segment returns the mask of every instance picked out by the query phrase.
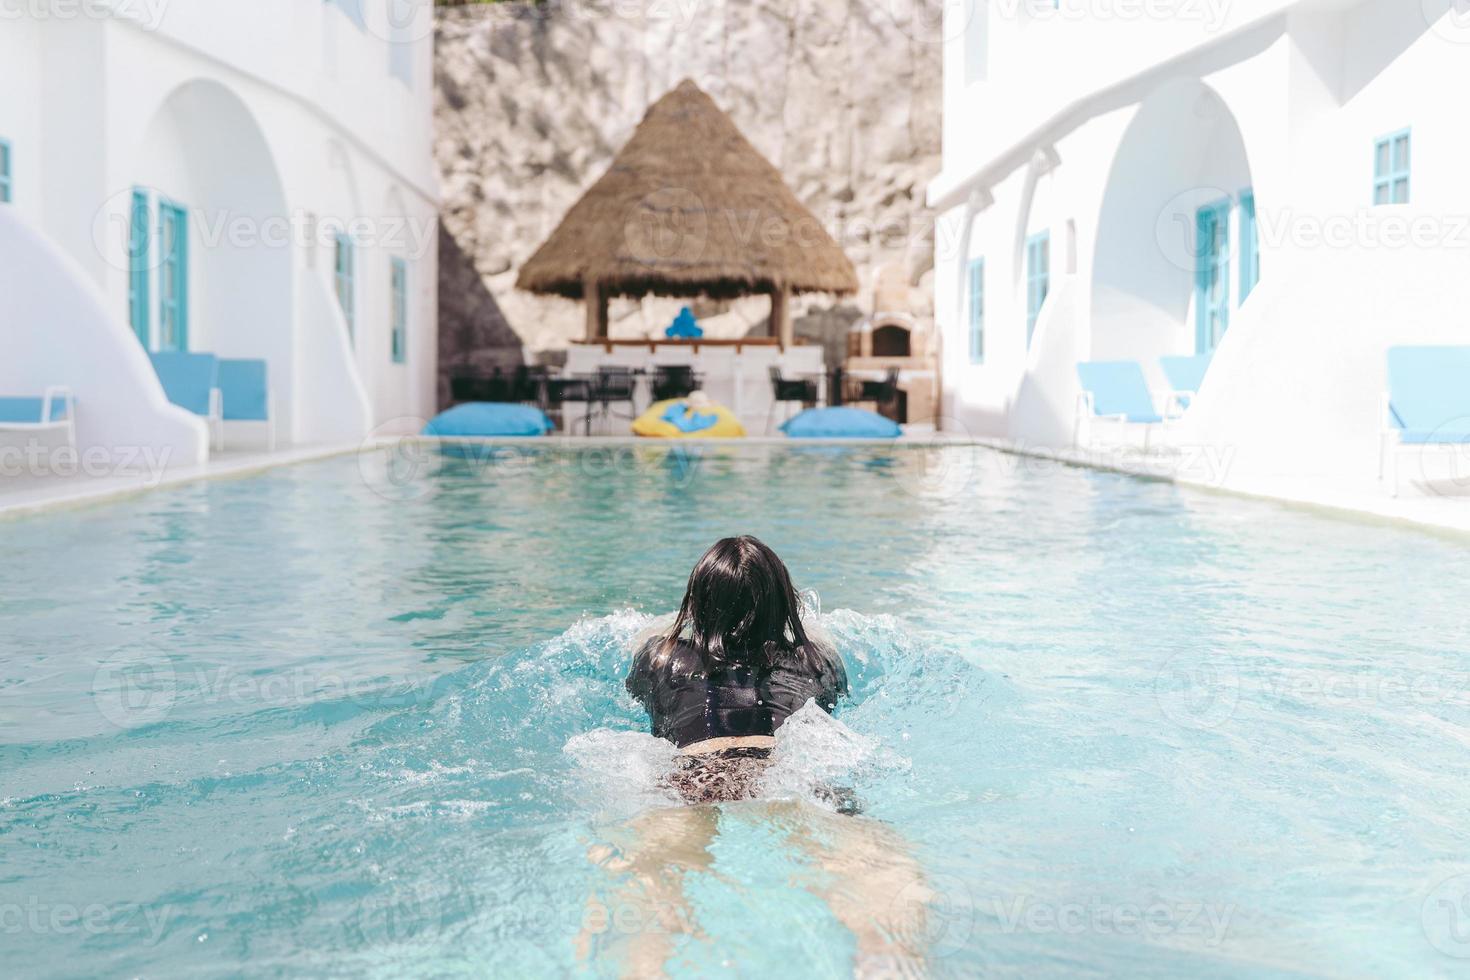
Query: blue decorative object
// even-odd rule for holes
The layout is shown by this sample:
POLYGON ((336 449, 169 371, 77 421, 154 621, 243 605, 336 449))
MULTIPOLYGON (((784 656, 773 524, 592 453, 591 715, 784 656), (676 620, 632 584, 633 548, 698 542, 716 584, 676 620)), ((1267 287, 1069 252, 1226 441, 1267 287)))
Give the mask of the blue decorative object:
POLYGON ((669 327, 665 331, 667 337, 673 339, 696 339, 703 336, 703 330, 699 327, 691 310, 688 306, 684 306, 669 327))
POLYGON ((661 416, 662 420, 673 425, 682 432, 689 433, 708 429, 719 423, 719 416, 714 413, 699 413, 685 401, 679 401, 669 406, 661 416))
POLYGON ((789 438, 897 438, 901 433, 900 426, 891 420, 874 412, 845 406, 806 409, 780 426, 789 438))
POLYGON ((425 426, 423 435, 435 437, 540 436, 553 430, 553 424, 544 412, 534 407, 519 404, 474 402, 458 405, 438 415, 425 426))

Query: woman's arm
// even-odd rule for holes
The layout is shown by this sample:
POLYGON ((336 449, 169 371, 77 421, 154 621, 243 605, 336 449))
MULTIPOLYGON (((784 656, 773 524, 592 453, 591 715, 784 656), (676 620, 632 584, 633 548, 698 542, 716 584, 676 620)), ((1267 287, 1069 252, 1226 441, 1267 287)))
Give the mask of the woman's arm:
POLYGON ((625 688, 634 699, 647 708, 652 692, 652 678, 651 657, 653 649, 659 638, 655 636, 642 642, 636 649, 625 682, 625 688))
POLYGON ((834 645, 824 644, 817 647, 820 656, 825 661, 821 676, 823 692, 819 702, 829 713, 833 711, 838 700, 849 695, 849 682, 844 662, 834 645))

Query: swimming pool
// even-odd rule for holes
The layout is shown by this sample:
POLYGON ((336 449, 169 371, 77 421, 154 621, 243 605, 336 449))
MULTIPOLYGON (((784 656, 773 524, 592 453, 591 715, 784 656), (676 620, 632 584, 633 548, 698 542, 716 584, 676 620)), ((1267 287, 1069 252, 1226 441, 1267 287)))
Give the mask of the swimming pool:
MULTIPOLYGON (((651 774, 662 760, 621 686, 629 636, 676 602, 693 559, 719 535, 749 531, 768 541, 819 600, 852 672, 854 699, 838 711, 845 730, 814 725, 792 737, 807 758, 782 786, 788 794, 814 773, 853 784, 871 820, 922 866, 935 900, 923 928, 932 974, 1451 975, 1470 965, 1470 624, 1466 618, 1467 542, 977 450, 752 446, 690 452, 651 447, 505 450, 469 459, 373 453, 0 523, 7 559, 0 571, 0 943, 11 975, 566 975, 579 967, 578 933, 602 950, 652 922, 636 914, 588 928, 588 909, 616 887, 617 870, 588 861, 589 850, 659 803, 651 774)), ((841 976, 851 969, 854 940, 808 883, 821 875, 772 811, 741 805, 722 815, 707 865, 684 883, 699 935, 677 945, 670 972, 841 976)))

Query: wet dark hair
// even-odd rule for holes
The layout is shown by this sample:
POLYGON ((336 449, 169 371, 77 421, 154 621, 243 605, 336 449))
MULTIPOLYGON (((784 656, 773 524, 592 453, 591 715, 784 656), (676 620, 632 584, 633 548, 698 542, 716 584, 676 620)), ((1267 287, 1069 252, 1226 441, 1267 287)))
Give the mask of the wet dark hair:
POLYGON ((721 539, 703 555, 692 570, 679 612, 663 646, 667 652, 685 634, 708 668, 723 666, 770 667, 785 654, 810 644, 800 617, 800 605, 786 566, 770 548, 751 535, 721 539))

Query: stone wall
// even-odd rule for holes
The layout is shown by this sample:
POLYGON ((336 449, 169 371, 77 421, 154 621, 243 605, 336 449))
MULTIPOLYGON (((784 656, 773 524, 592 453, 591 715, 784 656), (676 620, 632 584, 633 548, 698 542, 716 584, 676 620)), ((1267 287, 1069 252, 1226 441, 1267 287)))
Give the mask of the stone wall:
MULTIPOLYGON (((442 10, 437 17, 436 150, 443 194, 440 292, 441 390, 450 374, 553 356, 584 329, 580 304, 515 291, 515 272, 585 189, 601 175, 652 101, 689 76, 713 96, 847 250, 865 287, 859 295, 840 301, 816 295, 797 299, 797 332, 827 339, 829 351, 841 350, 841 334, 868 306, 877 269, 896 263, 906 268, 916 313, 928 314, 927 276, 932 266, 932 217, 923 206, 924 186, 939 166, 941 59, 937 0, 657 0, 553 3, 503 3, 442 10)), ((678 308, 678 300, 615 301, 610 314, 613 336, 646 336, 662 331, 678 308)), ((764 330, 768 303, 754 297, 731 304, 697 303, 704 327, 714 337, 764 330)))

